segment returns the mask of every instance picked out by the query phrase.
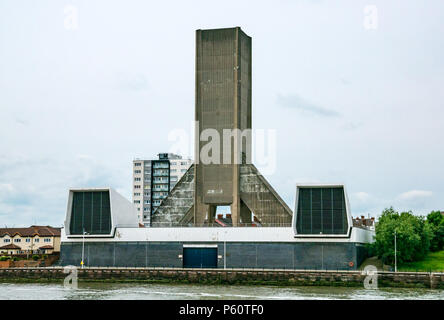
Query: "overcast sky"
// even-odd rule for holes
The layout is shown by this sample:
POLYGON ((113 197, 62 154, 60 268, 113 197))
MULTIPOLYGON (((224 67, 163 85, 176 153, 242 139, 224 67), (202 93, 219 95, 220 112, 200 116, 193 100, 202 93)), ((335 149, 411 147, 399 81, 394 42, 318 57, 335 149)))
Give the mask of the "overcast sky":
POLYGON ((68 188, 111 186, 131 200, 132 160, 136 157, 153 157, 172 148, 167 134, 176 129, 189 130, 194 117, 195 29, 240 26, 253 40, 253 128, 277 130, 277 169, 266 177, 290 207, 294 208, 295 184, 307 182, 346 183, 353 215, 378 215, 383 208, 391 205, 400 210, 413 210, 417 215, 444 208, 444 128, 444 2, 440 0, 340 1, 175 1, 41 1, 0 0, 0 226, 25 226, 36 223, 59 226, 64 222, 68 188), (377 29, 367 29, 364 24, 366 5, 375 5, 377 9, 377 29))

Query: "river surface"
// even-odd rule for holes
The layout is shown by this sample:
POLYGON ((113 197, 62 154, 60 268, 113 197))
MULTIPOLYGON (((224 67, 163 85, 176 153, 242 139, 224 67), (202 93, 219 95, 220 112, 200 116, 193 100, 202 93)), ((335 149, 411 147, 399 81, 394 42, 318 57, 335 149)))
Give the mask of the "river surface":
POLYGON ((0 300, 16 299, 31 300, 50 299, 48 300, 83 299, 116 300, 150 300, 154 299, 163 300, 179 300, 183 299, 196 300, 203 300, 207 299, 216 300, 226 299, 237 300, 260 299, 343 299, 361 300, 380 299, 411 299, 444 300, 444 290, 415 289, 399 288, 384 288, 373 290, 368 290, 361 288, 329 287, 284 287, 262 286, 242 286, 163 284, 135 284, 113 283, 82 283, 78 283, 78 289, 72 289, 64 288, 63 284, 40 284, 0 283, 0 300))

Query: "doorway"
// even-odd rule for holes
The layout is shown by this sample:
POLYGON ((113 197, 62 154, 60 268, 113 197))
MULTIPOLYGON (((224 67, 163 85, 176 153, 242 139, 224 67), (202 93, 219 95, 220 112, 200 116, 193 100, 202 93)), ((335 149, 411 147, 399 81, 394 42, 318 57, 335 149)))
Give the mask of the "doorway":
POLYGON ((217 248, 195 247, 188 247, 183 249, 183 268, 217 268, 217 248))

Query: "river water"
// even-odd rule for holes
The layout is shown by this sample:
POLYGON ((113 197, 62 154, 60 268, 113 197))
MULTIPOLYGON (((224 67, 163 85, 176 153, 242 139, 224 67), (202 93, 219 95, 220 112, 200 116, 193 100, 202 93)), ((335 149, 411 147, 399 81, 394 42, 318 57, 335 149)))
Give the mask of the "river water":
POLYGON ((361 288, 329 287, 284 287, 262 286, 240 286, 165 284, 135 284, 113 283, 78 283, 78 289, 72 289, 64 288, 63 284, 34 284, 0 283, 0 300, 16 299, 31 300, 47 299, 52 300, 78 299, 123 300, 128 299, 133 300, 170 299, 179 300, 183 299, 196 300, 203 300, 207 299, 218 300, 226 299, 237 300, 260 299, 350 299, 356 300, 363 299, 411 299, 444 300, 444 290, 393 288, 384 288, 373 290, 368 290, 361 288))

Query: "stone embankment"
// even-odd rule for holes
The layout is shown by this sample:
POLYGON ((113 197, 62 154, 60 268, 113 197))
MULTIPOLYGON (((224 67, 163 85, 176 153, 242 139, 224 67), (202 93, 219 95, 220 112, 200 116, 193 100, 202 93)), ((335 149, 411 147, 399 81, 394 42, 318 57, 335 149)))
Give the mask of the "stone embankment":
MULTIPOLYGON (((367 276, 360 271, 329 271, 309 270, 245 269, 190 269, 168 268, 95 268, 77 268, 78 282, 92 282, 96 281, 103 282, 135 282, 158 283, 190 283, 215 284, 262 285, 295 286, 343 286, 364 287, 364 281, 367 276)), ((414 272, 392 272, 382 271, 377 273, 377 281, 378 287, 417 287, 439 289, 444 289, 444 273, 414 272)), ((68 274, 64 272, 64 267, 49 267, 45 268, 0 268, 0 282, 61 282, 68 274)))

